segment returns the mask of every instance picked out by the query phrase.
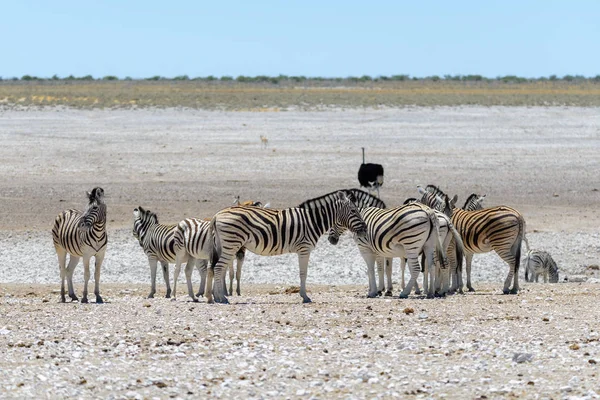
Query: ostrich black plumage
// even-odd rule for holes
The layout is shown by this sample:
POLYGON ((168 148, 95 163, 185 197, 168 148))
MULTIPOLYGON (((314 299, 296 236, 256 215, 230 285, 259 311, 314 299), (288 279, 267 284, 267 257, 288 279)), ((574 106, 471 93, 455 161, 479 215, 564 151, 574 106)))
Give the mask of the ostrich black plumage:
POLYGON ((383 166, 379 164, 369 163, 365 163, 365 151, 364 147, 362 148, 363 162, 359 168, 358 175, 358 179, 361 186, 366 188, 370 193, 373 189, 377 190, 377 197, 379 197, 379 187, 383 186, 384 178, 384 171, 383 166))

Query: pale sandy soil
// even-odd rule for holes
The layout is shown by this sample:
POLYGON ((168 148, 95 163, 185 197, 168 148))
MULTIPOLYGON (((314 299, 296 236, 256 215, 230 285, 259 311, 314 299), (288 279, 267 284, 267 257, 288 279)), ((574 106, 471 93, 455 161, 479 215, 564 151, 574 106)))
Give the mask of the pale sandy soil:
MULTIPOLYGON (((417 397, 452 398, 559 397, 596 398, 600 390, 598 372, 599 289, 598 272, 588 266, 600 264, 600 156, 600 113, 598 109, 467 107, 272 113, 214 112, 183 110, 93 111, 0 111, 0 251, 4 267, 0 271, 0 397, 94 398, 237 397, 417 397), (474 257, 474 283, 478 293, 438 300, 363 299, 366 288, 364 265, 349 236, 335 248, 322 241, 311 258, 308 286, 315 304, 302 306, 298 294, 280 294, 298 281, 296 256, 267 258, 249 255, 242 283, 242 297, 231 297, 231 307, 188 303, 180 280, 178 301, 142 299, 148 290, 148 269, 143 253, 130 234, 133 208, 140 204, 157 212, 163 222, 175 222, 187 216, 205 217, 230 204, 236 195, 284 208, 339 188, 356 187, 361 147, 367 147, 367 161, 384 164, 386 179, 380 195, 391 207, 416 194, 415 185, 433 183, 464 200, 471 192, 487 193, 487 205, 507 204, 523 212, 531 245, 552 252, 564 276, 587 283, 525 284, 519 296, 498 295, 507 267, 493 254, 474 257), (84 191, 102 185, 109 209, 109 247, 103 269, 101 289, 107 305, 57 304, 58 270, 49 232, 54 218, 62 209, 84 207, 84 191), (531 361, 512 362, 515 353, 532 354, 531 361), (259 134, 269 137, 269 147, 261 150, 259 134)), ((81 294, 82 266, 76 270, 77 294, 81 294)))

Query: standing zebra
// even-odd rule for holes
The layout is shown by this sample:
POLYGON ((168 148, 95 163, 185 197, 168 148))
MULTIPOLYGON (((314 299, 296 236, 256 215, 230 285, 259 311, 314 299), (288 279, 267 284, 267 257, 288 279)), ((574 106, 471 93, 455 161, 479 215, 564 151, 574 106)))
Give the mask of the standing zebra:
POLYGON ((133 235, 138 241, 147 256, 151 271, 151 289, 148 298, 153 298, 156 291, 156 283, 157 263, 160 262, 163 270, 163 276, 167 289, 165 298, 171 298, 171 290, 169 276, 169 263, 177 263, 178 266, 183 262, 189 263, 189 256, 186 252, 184 246, 184 239, 178 224, 171 225, 159 224, 158 218, 156 214, 139 206, 133 212, 134 217, 133 230, 133 235))
POLYGON ((529 250, 524 261, 525 267, 525 280, 528 282, 538 282, 539 275, 543 275, 544 283, 550 282, 551 283, 557 283, 559 279, 558 267, 556 263, 548 252, 540 250, 529 250))
POLYGON ((88 284, 90 277, 89 261, 91 257, 95 256, 95 271, 94 276, 95 284, 94 293, 96 297, 96 303, 104 303, 99 291, 100 272, 106 249, 107 242, 106 223, 106 206, 104 202, 104 189, 97 187, 86 193, 89 201, 85 212, 73 209, 64 211, 57 216, 52 231, 53 242, 58 258, 61 281, 61 302, 65 302, 65 277, 67 281, 69 297, 74 301, 78 300, 74 291, 72 279, 74 270, 79 261, 83 256, 84 272, 84 288, 81 303, 88 303, 88 284), (67 252, 70 256, 69 263, 65 268, 67 252))
POLYGON ((279 210, 249 206, 228 208, 218 212, 211 221, 211 229, 214 234, 215 243, 212 266, 209 270, 206 291, 209 303, 213 301, 213 275, 214 277, 214 301, 221 303, 229 303, 223 291, 223 272, 232 262, 238 250, 243 247, 256 254, 268 256, 290 253, 298 254, 300 277, 300 293, 304 303, 312 302, 306 293, 306 283, 307 271, 310 254, 315 247, 319 238, 332 227, 343 227, 363 237, 366 232, 366 226, 354 204, 345 193, 340 191, 336 196, 324 196, 306 201, 298 208, 291 208, 279 210))
POLYGON ((472 211, 468 211, 455 207, 457 195, 451 201, 444 192, 432 185, 428 185, 425 189, 418 187, 419 191, 423 196, 421 202, 441 211, 451 217, 452 222, 461 235, 465 249, 467 277, 467 286, 470 291, 474 291, 471 282, 471 262, 474 253, 484 253, 494 250, 509 266, 509 271, 502 290, 506 294, 517 294, 519 289, 518 278, 518 271, 520 262, 522 241, 525 241, 528 250, 529 245, 525 235, 525 221, 522 215, 515 209, 504 206, 499 206, 472 211), (512 290, 510 287, 511 281, 513 281, 512 290))
MULTIPOLYGON (((408 284, 400 294, 400 298, 407 298, 420 272, 421 268, 417 258, 422 251, 425 255, 427 267, 430 273, 430 282, 424 281, 425 290, 430 298, 434 296, 435 277, 432 266, 436 260, 446 264, 446 258, 439 239, 439 222, 433 210, 421 204, 413 203, 396 208, 384 209, 369 207, 361 210, 361 214, 367 226, 367 234, 363 236, 354 235, 354 239, 367 265, 369 284, 368 297, 376 297, 378 290, 375 280, 374 265, 378 257, 390 258, 399 257, 406 258, 410 267, 411 277, 408 284)), ((330 233, 330 241, 335 244, 342 231, 337 225, 330 233)))

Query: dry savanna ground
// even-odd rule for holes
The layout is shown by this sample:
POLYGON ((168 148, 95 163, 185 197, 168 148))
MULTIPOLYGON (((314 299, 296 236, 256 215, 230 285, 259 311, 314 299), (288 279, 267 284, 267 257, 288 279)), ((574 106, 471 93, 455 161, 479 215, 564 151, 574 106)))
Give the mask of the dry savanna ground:
MULTIPOLYGON (((598 286, 600 203, 600 114, 595 107, 370 107, 371 88, 342 90, 339 103, 310 96, 309 105, 339 105, 319 111, 302 111, 278 100, 249 102, 250 94, 232 90, 216 109, 279 109, 287 112, 239 112, 157 108, 108 110, 34 106, 31 99, 43 85, 33 86, 28 99, 0 107, 0 249, 3 267, 0 271, 0 397, 7 398, 338 398, 599 398, 598 364, 600 360, 598 286), (163 223, 174 223, 188 216, 207 217, 230 204, 235 196, 269 202, 275 207, 289 207, 336 189, 356 186, 361 147, 367 147, 367 161, 384 164, 386 179, 380 195, 391 207, 416 194, 416 185, 434 183, 463 200, 470 192, 487 193, 486 205, 507 204, 521 210, 527 221, 527 234, 533 247, 550 250, 561 268, 561 284, 521 283, 522 291, 514 297, 499 294, 508 267, 494 255, 474 257, 474 284, 478 292, 431 300, 419 297, 366 299, 365 266, 349 236, 336 247, 320 242, 310 261, 308 288, 314 303, 303 305, 297 292, 298 274, 296 257, 260 257, 249 254, 242 279, 242 296, 232 296, 230 306, 188 302, 180 278, 177 301, 165 299, 162 281, 156 299, 147 299, 149 270, 143 252, 131 235, 132 209, 140 204, 157 212, 163 223), (109 217, 109 245, 102 272, 101 291, 107 304, 58 303, 59 275, 49 228, 60 210, 83 207, 85 191, 96 186, 105 188, 109 217), (260 134, 268 137, 268 148, 261 148, 260 134)), ((76 292, 82 294, 82 265, 75 272, 76 292)), ((159 82, 156 87, 179 99, 176 89, 159 82)), ((80 88, 120 88, 127 83, 80 86, 80 88)), ((189 95, 190 104, 220 98, 189 95)), ((318 92, 283 88, 283 95, 318 92)), ((267 88, 268 97, 279 89, 267 88)), ((557 101, 569 103, 567 94, 557 101)), ((92 91, 82 96, 102 96, 92 91)))
POLYGON ((348 108, 367 107, 442 106, 474 105, 495 106, 600 106, 600 83, 592 81, 582 82, 548 82, 510 83, 497 82, 407 81, 400 82, 386 81, 357 83, 319 82, 291 82, 275 84, 263 83, 180 81, 99 81, 87 82, 75 81, 15 82, 5 81, 0 83, 0 106, 18 109, 22 107, 49 106, 64 106, 80 108, 98 108, 183 107, 199 109, 267 111, 310 110, 334 107, 348 108))

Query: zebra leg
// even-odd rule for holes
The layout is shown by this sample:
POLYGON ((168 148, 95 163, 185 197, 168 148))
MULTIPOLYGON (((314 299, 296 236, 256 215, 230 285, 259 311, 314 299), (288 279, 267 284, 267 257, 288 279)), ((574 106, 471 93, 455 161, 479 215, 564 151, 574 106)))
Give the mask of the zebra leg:
POLYGON ((207 303, 210 304, 214 303, 213 294, 213 288, 214 270, 213 266, 209 266, 207 269, 206 288, 206 292, 207 303))
POLYGON ((361 251, 361 254, 367 265, 368 283, 369 287, 367 297, 369 298, 373 298, 377 297, 378 293, 377 291, 378 289, 375 276, 375 270, 376 256, 370 251, 361 251))
MULTIPOLYGON (((195 265, 196 263, 196 259, 190 256, 186 264, 185 271, 187 285, 188 289, 188 293, 194 302, 198 302, 198 299, 194 294, 191 276, 195 265)), ((175 293, 175 289, 174 287, 174 291, 175 293)))
POLYGON ((207 280, 207 269, 208 261, 206 260, 197 260, 196 265, 201 277, 201 280, 199 288, 197 295, 197 297, 203 297, 205 291, 207 280))
POLYGON ((166 293, 166 298, 171 298, 171 290, 169 274, 169 263, 161 260, 161 264, 163 272, 163 276, 167 290, 166 293))
POLYGON ((385 259, 382 257, 377 257, 376 261, 378 278, 377 295, 380 296, 382 295, 385 286, 384 279, 384 267, 385 259))
POLYGON ((242 267, 245 257, 245 252, 239 252, 236 256, 237 260, 236 271, 235 279, 236 277, 236 292, 238 296, 241 296, 241 290, 240 286, 241 276, 242 267))
POLYGON ((94 292, 96 299, 96 303, 99 304, 105 303, 100 295, 100 288, 99 290, 100 280, 101 267, 105 255, 105 251, 103 251, 95 255, 95 265, 94 278, 95 282, 94 292))
POLYGON ((405 289, 405 272, 406 262, 406 258, 402 257, 401 258, 401 289, 405 289))
POLYGON ((409 267, 410 274, 411 276, 404 290, 400 293, 399 298, 407 298, 411 291, 414 285, 416 287, 416 281, 420 272, 421 268, 418 259, 418 255, 412 255, 407 257, 407 260, 409 267))
MULTIPOLYGON (((172 291, 173 296, 172 300, 176 300, 176 290, 178 278, 181 270, 181 260, 177 259, 174 270, 174 274, 173 293, 172 291)), ((187 276, 187 263, 185 268, 186 278, 187 276)))
POLYGON ((154 294, 156 293, 156 285, 157 265, 157 261, 156 259, 152 257, 148 257, 150 267, 151 277, 151 290, 148 296, 148 298, 154 298, 154 294))
POLYGON ((213 286, 214 290, 213 294, 215 302, 225 304, 230 304, 225 294, 226 287, 225 280, 225 274, 229 266, 233 261, 231 258, 227 258, 222 254, 219 260, 214 267, 214 282, 213 286))
MULTIPOLYGON (((472 254, 465 254, 466 262, 467 283, 467 287, 469 292, 475 292, 475 291, 471 284, 471 264, 473 256, 472 254)), ((462 291, 462 283, 460 287, 462 291)))
POLYGON ((300 282, 300 295, 303 299, 303 303, 310 303, 313 301, 307 296, 306 289, 306 282, 308 265, 310 254, 310 252, 306 253, 307 254, 302 253, 298 253, 299 268, 300 282))
POLYGON ((62 249, 57 248, 56 250, 57 252, 61 282, 61 302, 64 303, 66 302, 65 293, 66 268, 66 260, 67 252, 62 249))
POLYGON ((234 271, 234 267, 233 262, 229 267, 228 271, 229 275, 229 288, 226 292, 228 296, 232 296, 233 295, 233 291, 234 271))
POLYGON ((386 258, 385 261, 385 270, 387 282, 387 288, 385 294, 385 296, 392 296, 393 290, 392 276, 393 258, 386 258))
POLYGON ((81 301, 81 303, 88 303, 88 285, 90 277, 90 267, 89 265, 91 256, 84 255, 83 257, 84 273, 84 284, 83 295, 81 301))
POLYGON ((77 256, 71 255, 70 254, 69 263, 66 270, 66 274, 68 289, 69 296, 72 301, 79 301, 75 294, 72 277, 73 277, 74 270, 78 263, 81 258, 77 256))

